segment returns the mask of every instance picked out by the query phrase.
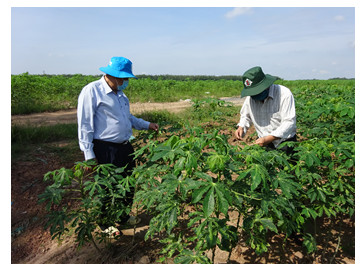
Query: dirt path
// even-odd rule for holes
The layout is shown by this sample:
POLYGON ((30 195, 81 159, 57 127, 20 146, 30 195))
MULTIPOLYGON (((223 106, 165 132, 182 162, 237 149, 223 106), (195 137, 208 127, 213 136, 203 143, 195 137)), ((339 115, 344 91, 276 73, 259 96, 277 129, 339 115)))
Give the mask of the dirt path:
MULTIPOLYGON (((32 114, 22 115, 15 115, 11 117, 12 125, 52 125, 60 123, 68 124, 69 123, 77 123, 77 116, 76 109, 72 109, 68 110, 64 110, 55 112, 49 112, 32 114)), ((183 110, 191 106, 190 100, 186 100, 182 101, 165 103, 130 103, 130 109, 132 114, 139 114, 143 112, 159 110, 166 110, 172 112, 178 112, 183 110)), ((238 106, 243 104, 244 100, 238 97, 230 97, 228 98, 219 98, 222 100, 233 103, 233 104, 238 106)))

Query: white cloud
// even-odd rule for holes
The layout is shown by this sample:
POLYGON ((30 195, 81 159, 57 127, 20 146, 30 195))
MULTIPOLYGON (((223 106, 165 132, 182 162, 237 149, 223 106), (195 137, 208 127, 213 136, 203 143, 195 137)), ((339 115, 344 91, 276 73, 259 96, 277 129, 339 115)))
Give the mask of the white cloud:
POLYGON ((323 75, 330 74, 330 72, 326 70, 321 70, 320 69, 319 74, 323 75))
POLYGON ((225 14, 225 17, 229 19, 234 18, 234 17, 249 13, 252 11, 252 8, 248 7, 237 7, 230 11, 225 14))
POLYGON ((338 22, 346 20, 345 19, 345 17, 341 15, 338 15, 334 17, 334 20, 338 22))
POLYGON ((322 69, 318 69, 314 68, 313 70, 312 68, 312 72, 315 74, 324 75, 329 74, 331 73, 327 70, 322 69))

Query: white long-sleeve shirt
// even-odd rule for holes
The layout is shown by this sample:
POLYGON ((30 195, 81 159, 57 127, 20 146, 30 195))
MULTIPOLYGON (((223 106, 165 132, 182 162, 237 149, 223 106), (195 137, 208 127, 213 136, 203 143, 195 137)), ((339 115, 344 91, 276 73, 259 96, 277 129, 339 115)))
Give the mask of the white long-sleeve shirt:
POLYGON ((254 124, 256 130, 259 138, 271 135, 281 139, 279 139, 273 141, 275 148, 283 141, 294 136, 296 133, 296 122, 295 103, 293 95, 287 87, 274 84, 270 86, 268 97, 262 102, 260 101, 256 101, 250 97, 247 97, 240 111, 241 117, 238 126, 243 127, 245 134, 250 125, 254 124))
POLYGON ((125 94, 121 91, 116 94, 114 93, 103 77, 101 79, 90 83, 83 88, 78 99, 77 115, 78 121, 78 133, 80 149, 84 152, 85 160, 96 158, 93 149, 93 139, 97 139, 110 142, 119 143, 127 141, 132 135, 132 128, 139 130, 147 130, 150 123, 141 119, 134 117, 130 112, 129 101, 125 94))

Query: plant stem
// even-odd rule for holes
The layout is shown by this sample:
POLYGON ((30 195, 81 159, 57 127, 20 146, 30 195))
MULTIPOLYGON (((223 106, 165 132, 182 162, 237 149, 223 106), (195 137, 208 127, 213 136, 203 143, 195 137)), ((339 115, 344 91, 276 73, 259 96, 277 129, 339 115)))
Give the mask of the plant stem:
POLYGON ((233 249, 232 248, 229 252, 228 259, 227 258, 227 263, 230 263, 230 259, 232 252, 233 249))
POLYGON ((214 264, 215 255, 216 247, 216 245, 212 250, 212 264, 214 264))
POLYGON ((239 213, 236 227, 238 231, 239 228, 239 226, 241 215, 240 210, 239 213))
POLYGON ((245 195, 247 194, 243 194, 233 191, 232 191, 234 194, 242 196, 248 198, 260 201, 261 200, 263 199, 261 199, 252 197, 250 196, 245 195))
POLYGON ((331 264, 335 258, 339 248, 341 240, 341 236, 339 236, 338 239, 338 243, 335 250, 334 254, 330 260, 329 264, 330 263, 331 264))
POLYGON ((96 249, 97 249, 97 250, 100 254, 101 252, 100 248, 99 248, 94 240, 93 236, 91 236, 91 241, 96 249))

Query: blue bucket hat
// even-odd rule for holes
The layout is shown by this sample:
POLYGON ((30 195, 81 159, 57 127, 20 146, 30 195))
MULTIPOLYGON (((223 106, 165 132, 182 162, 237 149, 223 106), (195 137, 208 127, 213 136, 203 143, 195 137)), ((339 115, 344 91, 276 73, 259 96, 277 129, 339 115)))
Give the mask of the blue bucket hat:
POLYGON ((133 75, 132 70, 132 63, 129 59, 122 57, 112 57, 107 67, 100 67, 99 69, 103 72, 114 77, 119 78, 137 78, 133 75))

